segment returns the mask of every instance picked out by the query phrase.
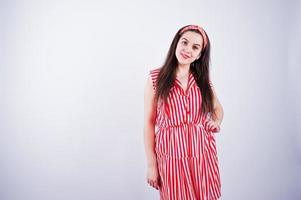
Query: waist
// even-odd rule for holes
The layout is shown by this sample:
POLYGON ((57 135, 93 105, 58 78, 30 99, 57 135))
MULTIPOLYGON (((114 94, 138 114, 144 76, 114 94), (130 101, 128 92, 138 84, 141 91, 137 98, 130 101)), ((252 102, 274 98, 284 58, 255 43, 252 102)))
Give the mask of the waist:
POLYGON ((174 128, 185 127, 190 126, 194 126, 203 127, 203 124, 201 123, 196 123, 192 122, 186 123, 183 122, 179 124, 173 124, 169 125, 171 124, 163 125, 159 125, 158 127, 159 129, 174 128))

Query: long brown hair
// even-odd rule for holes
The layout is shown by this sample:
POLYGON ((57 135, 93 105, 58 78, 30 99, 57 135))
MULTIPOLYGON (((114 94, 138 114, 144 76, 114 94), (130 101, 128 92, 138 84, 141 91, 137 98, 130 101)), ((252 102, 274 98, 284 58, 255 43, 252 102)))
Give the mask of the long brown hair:
MULTIPOLYGON (((201 113, 206 114, 209 112, 213 112, 213 92, 210 86, 209 70, 210 54, 210 41, 208 36, 206 32, 205 32, 207 39, 207 44, 206 46, 202 48, 200 57, 190 65, 190 70, 192 73, 201 92, 202 100, 201 113)), ((186 31, 181 34, 181 30, 190 25, 188 25, 183 27, 179 30, 174 37, 169 49, 167 56, 163 65, 160 69, 160 72, 157 79, 157 91, 155 95, 155 100, 162 99, 166 102, 169 92, 173 85, 175 81, 176 75, 176 69, 178 62, 176 57, 175 52, 178 42, 181 37, 186 31)), ((197 30, 188 30, 193 31, 199 33, 197 30)), ((202 45, 204 46, 204 41, 202 45)))

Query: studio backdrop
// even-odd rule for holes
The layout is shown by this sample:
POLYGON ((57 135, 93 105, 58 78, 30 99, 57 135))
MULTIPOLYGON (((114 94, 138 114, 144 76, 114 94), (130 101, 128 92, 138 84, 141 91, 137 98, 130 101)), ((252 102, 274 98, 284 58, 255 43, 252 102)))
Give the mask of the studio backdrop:
POLYGON ((24 0, 0 1, 0 200, 97 200, 101 199, 148 200, 159 199, 159 192, 146 183, 146 161, 143 143, 143 101, 144 89, 149 71, 162 65, 173 37, 179 28, 188 24, 197 24, 205 28, 211 42, 211 66, 210 75, 218 97, 224 109, 224 118, 220 133, 216 134, 217 147, 221 177, 223 200, 301 200, 301 163, 300 90, 300 26, 301 1, 274 1, 270 0, 254 1, 199 1, 193 0, 189 1, 134 1, 72 1, 68 0, 46 1, 24 0))

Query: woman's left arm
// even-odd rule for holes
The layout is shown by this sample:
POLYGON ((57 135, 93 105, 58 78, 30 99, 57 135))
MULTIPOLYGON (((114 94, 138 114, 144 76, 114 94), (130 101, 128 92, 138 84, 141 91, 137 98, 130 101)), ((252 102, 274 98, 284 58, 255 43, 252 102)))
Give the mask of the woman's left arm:
POLYGON ((213 93, 213 104, 214 110, 212 114, 212 117, 213 121, 217 122, 220 125, 223 119, 224 113, 223 108, 216 94, 215 90, 213 86, 211 86, 213 93))
POLYGON ((220 102, 219 101, 214 88, 210 83, 213 94, 213 110, 214 108, 211 118, 207 118, 205 124, 205 129, 209 131, 215 132, 219 132, 220 130, 220 126, 223 119, 224 114, 222 106, 220 102))

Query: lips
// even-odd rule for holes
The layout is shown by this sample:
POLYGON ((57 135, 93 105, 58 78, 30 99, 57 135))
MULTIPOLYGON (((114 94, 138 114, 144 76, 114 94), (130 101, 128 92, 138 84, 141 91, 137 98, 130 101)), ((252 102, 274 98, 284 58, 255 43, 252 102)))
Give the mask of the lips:
POLYGON ((182 57, 185 59, 187 59, 191 57, 183 53, 181 53, 182 57))

